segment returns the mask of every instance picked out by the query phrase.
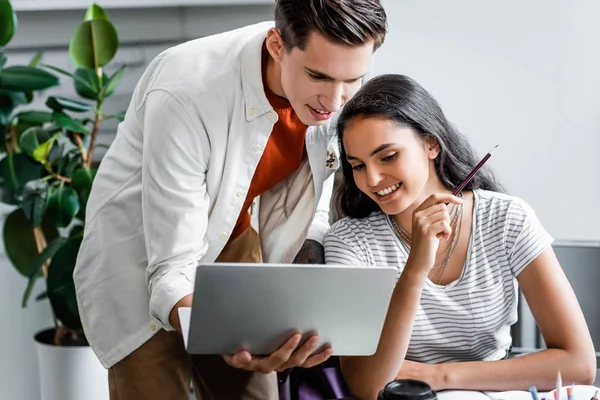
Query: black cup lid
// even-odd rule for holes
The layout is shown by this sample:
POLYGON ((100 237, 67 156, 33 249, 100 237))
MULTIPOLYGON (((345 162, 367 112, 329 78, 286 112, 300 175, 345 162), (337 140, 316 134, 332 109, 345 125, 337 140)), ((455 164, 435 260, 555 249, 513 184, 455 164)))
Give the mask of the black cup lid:
POLYGON ((428 400, 437 399, 431 387, 427 383, 417 380, 403 379, 401 380, 396 380, 388 383, 380 393, 379 398, 381 400, 428 400))

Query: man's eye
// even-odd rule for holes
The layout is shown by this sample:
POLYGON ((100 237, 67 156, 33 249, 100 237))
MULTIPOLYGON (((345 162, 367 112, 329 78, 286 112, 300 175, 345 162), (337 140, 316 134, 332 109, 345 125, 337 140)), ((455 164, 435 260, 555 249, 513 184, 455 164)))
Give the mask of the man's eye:
POLYGON ((313 80, 317 81, 321 81, 325 79, 324 77, 317 75, 313 74, 309 74, 309 77, 313 80))

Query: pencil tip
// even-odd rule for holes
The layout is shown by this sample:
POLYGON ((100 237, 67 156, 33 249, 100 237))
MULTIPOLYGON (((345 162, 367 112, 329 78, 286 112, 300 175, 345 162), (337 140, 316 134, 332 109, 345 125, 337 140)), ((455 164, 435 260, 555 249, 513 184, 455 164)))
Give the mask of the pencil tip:
POLYGON ((497 144, 494 148, 490 150, 489 154, 491 155, 496 149, 497 147, 498 149, 499 144, 497 144))

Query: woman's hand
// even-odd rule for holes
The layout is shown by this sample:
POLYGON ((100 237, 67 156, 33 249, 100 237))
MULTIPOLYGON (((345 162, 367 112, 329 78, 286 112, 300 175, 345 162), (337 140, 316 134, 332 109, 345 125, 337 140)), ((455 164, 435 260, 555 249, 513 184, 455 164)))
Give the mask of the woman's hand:
POLYGON ((460 204, 462 200, 451 194, 434 194, 428 198, 413 212, 412 229, 412 240, 411 249, 407 266, 416 272, 428 273, 434 265, 439 243, 442 238, 449 239, 452 232, 450 225, 450 217, 447 204, 460 204))

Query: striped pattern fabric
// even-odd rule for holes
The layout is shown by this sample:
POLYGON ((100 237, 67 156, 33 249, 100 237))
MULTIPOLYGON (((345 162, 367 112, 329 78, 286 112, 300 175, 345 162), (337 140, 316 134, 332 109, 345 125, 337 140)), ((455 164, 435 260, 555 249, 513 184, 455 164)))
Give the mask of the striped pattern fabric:
MULTIPOLYGON (((424 286, 407 355, 408 360, 426 363, 438 363, 503 359, 511 346, 510 326, 517 321, 518 287, 516 278, 527 265, 552 244, 553 238, 544 230, 532 209, 522 200, 515 197, 490 191, 476 190, 474 194, 474 206, 473 225, 466 262, 460 277, 446 286, 436 285, 428 279, 424 286)), ((331 264, 378 266, 392 266, 398 269, 399 277, 409 255, 395 234, 388 216, 380 212, 376 212, 363 219, 343 218, 332 226, 325 239, 325 251, 326 263, 331 264)))

